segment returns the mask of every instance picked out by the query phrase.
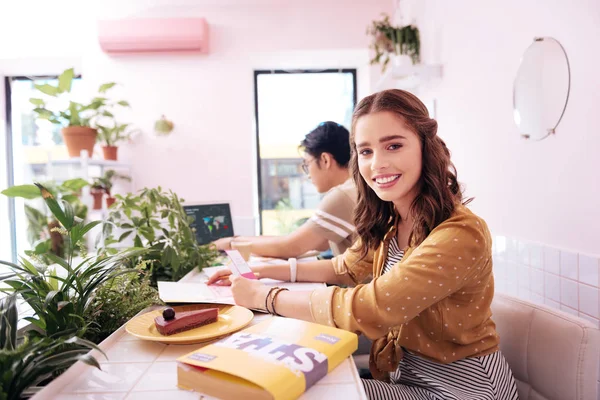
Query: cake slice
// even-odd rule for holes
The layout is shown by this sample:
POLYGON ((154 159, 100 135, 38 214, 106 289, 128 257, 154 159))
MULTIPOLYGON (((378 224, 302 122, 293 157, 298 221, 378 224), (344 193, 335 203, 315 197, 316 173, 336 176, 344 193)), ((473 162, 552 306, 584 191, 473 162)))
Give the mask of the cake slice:
POLYGON ((201 310, 173 313, 169 315, 164 312, 162 314, 171 317, 167 319, 163 316, 159 316, 155 318, 155 325, 158 331, 162 335, 170 335, 195 328, 215 322, 218 320, 218 308, 210 308, 201 310))

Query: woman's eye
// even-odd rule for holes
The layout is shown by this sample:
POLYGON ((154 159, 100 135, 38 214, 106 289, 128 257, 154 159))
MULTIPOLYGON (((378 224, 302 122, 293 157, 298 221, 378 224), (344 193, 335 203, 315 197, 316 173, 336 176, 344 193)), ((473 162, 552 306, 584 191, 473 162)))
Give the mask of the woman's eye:
POLYGON ((388 149, 391 150, 396 150, 403 147, 403 145, 401 144, 392 144, 388 146, 388 149))
POLYGON ((359 151, 359 155, 364 156, 371 154, 371 150, 367 149, 364 149, 359 151))

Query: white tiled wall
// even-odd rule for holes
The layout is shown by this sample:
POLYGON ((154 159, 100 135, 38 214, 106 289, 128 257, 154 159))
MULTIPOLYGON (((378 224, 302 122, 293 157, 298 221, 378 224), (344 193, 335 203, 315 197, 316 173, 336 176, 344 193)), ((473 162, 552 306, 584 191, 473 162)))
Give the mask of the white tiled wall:
MULTIPOLYGON (((573 252, 503 236, 494 236, 494 270, 496 291, 506 293, 531 301, 547 305, 591 321, 600 329, 600 262, 599 257, 573 252)), ((598 381, 600 399, 600 375, 598 381)))

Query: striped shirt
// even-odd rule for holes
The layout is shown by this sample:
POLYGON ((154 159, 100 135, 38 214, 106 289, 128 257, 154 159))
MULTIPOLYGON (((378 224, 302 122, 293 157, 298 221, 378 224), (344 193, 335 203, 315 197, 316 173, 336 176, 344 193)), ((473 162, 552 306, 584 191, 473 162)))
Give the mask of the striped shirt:
POLYGON ((353 223, 353 213, 357 198, 356 188, 352 180, 350 179, 341 185, 335 187, 325 194, 314 215, 307 221, 307 225, 318 235, 329 241, 330 247, 334 255, 342 254, 347 248, 351 246, 355 238, 356 233, 356 229, 353 223))
POLYGON ((397 237, 394 236, 389 243, 389 247, 387 257, 382 272, 384 274, 391 270, 393 266, 401 261, 404 255, 404 251, 400 249, 398 244, 397 237))

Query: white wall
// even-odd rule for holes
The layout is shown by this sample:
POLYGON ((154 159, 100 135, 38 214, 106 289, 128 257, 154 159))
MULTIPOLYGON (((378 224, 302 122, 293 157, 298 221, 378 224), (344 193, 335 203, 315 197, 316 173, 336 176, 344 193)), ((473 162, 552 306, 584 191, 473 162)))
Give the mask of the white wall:
POLYGON ((491 1, 459 0, 451 2, 432 0, 423 3, 418 19, 430 22, 434 18, 437 35, 440 39, 440 55, 444 70, 444 77, 438 86, 428 94, 436 98, 440 134, 447 142, 458 170, 460 180, 466 183, 467 194, 477 197, 471 206, 484 217, 496 233, 583 253, 600 255, 600 178, 600 159, 597 154, 600 147, 600 82, 597 77, 600 63, 596 38, 600 37, 600 5, 599 1, 581 0, 566 1, 552 0, 544 2, 495 0, 491 1), (522 54, 536 36, 552 36, 562 43, 569 58, 571 70, 571 90, 568 107, 554 136, 537 143, 521 139, 512 118, 512 85, 522 54))

